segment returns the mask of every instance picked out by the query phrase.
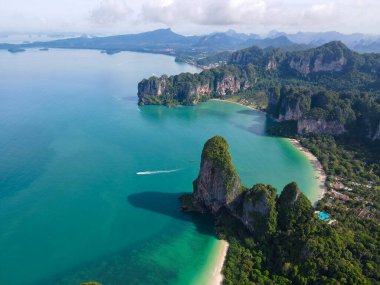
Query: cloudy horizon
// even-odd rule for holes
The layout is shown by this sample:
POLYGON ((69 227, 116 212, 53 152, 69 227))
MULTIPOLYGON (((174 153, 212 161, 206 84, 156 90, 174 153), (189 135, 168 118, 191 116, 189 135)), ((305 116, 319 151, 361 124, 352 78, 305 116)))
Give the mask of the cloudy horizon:
POLYGON ((336 31, 347 34, 356 33, 379 34, 378 29, 380 25, 380 1, 374 0, 311 0, 307 1, 299 0, 286 1, 282 0, 147 0, 136 1, 116 0, 83 0, 79 1, 69 0, 52 1, 40 0, 29 1, 25 0, 0 0, 0 32, 13 32, 40 33, 67 32, 104 34, 136 33, 161 28, 172 28, 175 32, 188 35, 201 34, 232 29, 240 32, 261 34, 265 34, 272 30, 293 33, 300 31, 307 32, 315 32, 336 31))

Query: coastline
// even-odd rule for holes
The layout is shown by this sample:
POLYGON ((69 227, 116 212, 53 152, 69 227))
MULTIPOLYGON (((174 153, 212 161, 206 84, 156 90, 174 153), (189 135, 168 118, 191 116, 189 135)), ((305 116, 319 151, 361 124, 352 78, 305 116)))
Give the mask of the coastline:
POLYGON ((221 285, 223 281, 224 277, 222 273, 223 268, 228 249, 229 245, 230 244, 226 241, 222 239, 220 248, 218 249, 218 253, 215 268, 211 277, 210 283, 208 284, 213 285, 221 285))
POLYGON ((305 157, 310 161, 314 169, 318 176, 318 194, 317 199, 314 203, 322 199, 327 191, 326 186, 326 179, 327 177, 320 162, 315 155, 310 152, 307 148, 303 147, 299 141, 295 139, 287 138, 287 140, 301 152, 302 152, 305 157))
POLYGON ((222 99, 214 98, 213 99, 209 99, 209 101, 214 101, 230 103, 235 104, 242 106, 243 106, 252 110, 254 110, 260 112, 265 113, 265 112, 250 105, 246 105, 238 102, 232 101, 226 99, 222 99))

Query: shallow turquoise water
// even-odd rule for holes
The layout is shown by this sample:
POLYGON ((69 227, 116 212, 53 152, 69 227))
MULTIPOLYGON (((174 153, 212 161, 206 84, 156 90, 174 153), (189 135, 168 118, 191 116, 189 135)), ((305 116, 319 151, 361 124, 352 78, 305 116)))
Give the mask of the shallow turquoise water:
POLYGON ((264 131, 266 120, 263 114, 230 103, 210 102, 194 107, 169 108, 157 106, 138 107, 136 103, 136 83, 142 78, 165 73, 174 74, 185 71, 196 72, 194 67, 176 63, 172 58, 160 55, 125 53, 109 56, 93 51, 52 50, 45 52, 31 50, 21 54, 0 53, 0 284, 77 284, 84 281, 94 280, 108 284, 190 284, 210 265, 209 256, 218 243, 213 234, 211 218, 198 215, 187 215, 180 212, 177 198, 180 193, 192 191, 192 182, 198 173, 202 146, 207 139, 216 134, 225 136, 230 144, 234 163, 244 183, 248 186, 259 182, 270 183, 279 189, 292 180, 297 181, 309 198, 315 201, 317 184, 312 167, 305 157, 285 140, 265 136, 264 131), (137 176, 137 172, 151 173, 137 176), (154 173, 169 170, 173 172, 154 173))

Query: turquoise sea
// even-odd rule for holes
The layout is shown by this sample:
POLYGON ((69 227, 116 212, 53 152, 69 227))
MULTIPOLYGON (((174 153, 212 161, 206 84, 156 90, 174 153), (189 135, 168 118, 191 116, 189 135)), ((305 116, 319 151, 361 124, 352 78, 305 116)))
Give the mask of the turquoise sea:
POLYGON ((204 142, 213 135, 224 135, 229 143, 236 168, 246 186, 261 182, 272 184, 280 190, 290 181, 297 181, 306 195, 313 201, 317 196, 317 183, 312 166, 300 152, 285 140, 265 136, 266 115, 238 105, 220 102, 208 102, 192 107, 137 106, 137 84, 142 78, 156 75, 199 71, 194 67, 178 63, 168 56, 125 52, 109 56, 96 51, 74 50, 29 51, 13 55, 5 51, 0 51, 0 284, 14 285, 41 284, 79 284, 85 281, 98 281, 105 285, 136 284, 205 284, 213 269, 213 259, 218 249, 219 241, 214 237, 212 217, 180 213, 178 197, 181 193, 192 191, 192 182, 199 172, 200 156, 204 142))

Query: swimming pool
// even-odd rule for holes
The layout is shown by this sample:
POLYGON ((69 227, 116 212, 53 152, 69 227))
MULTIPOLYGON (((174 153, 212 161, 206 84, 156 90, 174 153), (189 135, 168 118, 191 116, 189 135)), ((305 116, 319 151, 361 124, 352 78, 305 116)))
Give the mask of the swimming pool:
POLYGON ((318 214, 318 218, 323 221, 327 221, 331 220, 331 215, 330 217, 327 213, 323 212, 321 212, 318 214))

